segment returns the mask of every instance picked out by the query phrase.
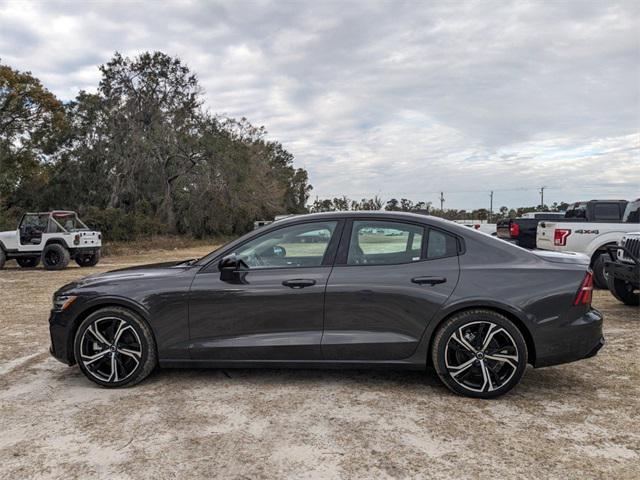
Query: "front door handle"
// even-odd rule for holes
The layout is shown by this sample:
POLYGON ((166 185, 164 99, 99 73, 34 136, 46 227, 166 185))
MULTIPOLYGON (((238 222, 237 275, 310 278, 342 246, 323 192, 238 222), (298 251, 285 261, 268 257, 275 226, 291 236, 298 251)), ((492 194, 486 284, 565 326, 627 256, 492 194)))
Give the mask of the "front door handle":
POLYGON ((282 282, 282 285, 288 287, 295 289, 299 289, 312 286, 316 284, 316 281, 312 279, 293 279, 291 280, 286 280, 282 282))
POLYGON ((411 279, 412 282, 421 285, 427 284, 429 285, 433 285, 445 283, 448 280, 444 277, 443 277, 421 276, 423 277, 415 277, 411 279))

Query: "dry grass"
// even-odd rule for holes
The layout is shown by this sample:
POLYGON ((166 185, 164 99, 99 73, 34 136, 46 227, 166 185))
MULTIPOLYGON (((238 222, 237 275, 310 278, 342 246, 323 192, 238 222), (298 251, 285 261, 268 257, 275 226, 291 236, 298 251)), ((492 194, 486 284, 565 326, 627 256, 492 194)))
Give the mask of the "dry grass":
POLYGON ((130 242, 106 242, 102 248, 102 256, 120 256, 137 255, 153 251, 168 251, 193 248, 205 247, 211 247, 210 250, 213 250, 214 246, 223 244, 228 242, 232 238, 226 237, 219 237, 203 239, 199 239, 183 236, 165 236, 154 236, 130 242))

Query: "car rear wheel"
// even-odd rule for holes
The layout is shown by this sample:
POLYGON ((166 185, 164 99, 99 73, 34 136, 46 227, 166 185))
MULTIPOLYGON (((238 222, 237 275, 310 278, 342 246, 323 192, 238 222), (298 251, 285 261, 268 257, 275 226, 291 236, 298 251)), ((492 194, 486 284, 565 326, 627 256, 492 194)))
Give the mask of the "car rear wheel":
POLYGON ((25 268, 33 268, 37 266, 40 262, 40 257, 34 256, 36 257, 20 257, 16 259, 16 261, 20 267, 25 268))
POLYGON ((6 261, 6 255, 4 251, 0 247, 0 270, 3 269, 6 261))
POLYGON ((92 381, 104 387, 128 387, 138 383, 148 376, 157 364, 156 346, 152 332, 146 322, 133 312, 119 307, 110 307, 99 310, 88 317, 82 322, 75 336, 74 347, 75 358, 82 372, 92 381))
POLYGON ((509 319, 494 311, 481 309, 474 309, 455 314, 442 325, 436 333, 432 347, 432 360, 439 377, 447 387, 456 393, 470 397, 483 398, 494 398, 507 392, 519 383, 526 369, 528 352, 525 341, 520 331, 509 319))
POLYGON ((44 268, 48 270, 61 270, 67 267, 70 259, 69 251, 63 246, 59 244, 51 244, 46 246, 42 254, 42 260, 44 268))
POLYGON ((626 305, 635 306, 640 306, 640 293, 631 283, 623 281, 624 280, 614 278, 609 275, 607 279, 609 289, 615 297, 626 305))
POLYGON ((96 251, 95 253, 89 254, 77 255, 75 259, 76 263, 81 267, 93 267, 99 262, 100 258, 100 251, 96 251))

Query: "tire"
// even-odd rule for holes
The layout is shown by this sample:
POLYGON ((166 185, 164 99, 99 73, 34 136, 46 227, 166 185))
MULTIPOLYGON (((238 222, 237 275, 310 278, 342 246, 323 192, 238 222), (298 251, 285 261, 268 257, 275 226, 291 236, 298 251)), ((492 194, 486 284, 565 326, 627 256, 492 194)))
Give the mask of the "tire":
POLYGON ((152 331, 145 321, 132 311, 119 307, 106 307, 91 314, 80 324, 74 339, 74 356, 81 370, 88 379, 101 386, 107 388, 130 387, 140 382, 150 374, 157 364, 156 345, 152 331), (119 328, 120 328, 119 342, 113 343, 119 328))
POLYGON ((63 246, 59 244, 50 244, 45 247, 41 257, 43 265, 46 270, 61 270, 67 268, 70 258, 69 251, 63 246))
POLYGON ((608 256, 608 254, 596 253, 593 263, 592 262, 593 278, 594 284, 597 288, 604 289, 608 288, 607 284, 607 280, 604 269, 604 264, 605 260, 608 256))
POLYGON ((20 257, 16 258, 16 261, 21 268, 35 268, 40 262, 40 257, 36 256, 34 257, 20 257))
POLYGON ((608 276, 607 279, 608 287, 611 293, 620 301, 627 305, 634 306, 640 306, 640 292, 634 292, 634 288, 632 284, 628 282, 608 276))
POLYGON ((432 362, 441 381, 452 391, 463 396, 488 399, 497 397, 506 393, 519 383, 526 369, 528 358, 527 346, 522 333, 509 319, 494 311, 482 309, 472 309, 455 314, 441 325, 435 335, 432 345, 432 362), (490 342, 483 350, 482 345, 488 337, 490 342))
POLYGON ((2 270, 3 269, 6 262, 6 255, 2 248, 0 248, 0 270, 2 270))
POLYGON ((96 266, 100 259, 100 250, 97 250, 94 254, 77 255, 75 258, 76 263, 81 267, 91 267, 96 266))

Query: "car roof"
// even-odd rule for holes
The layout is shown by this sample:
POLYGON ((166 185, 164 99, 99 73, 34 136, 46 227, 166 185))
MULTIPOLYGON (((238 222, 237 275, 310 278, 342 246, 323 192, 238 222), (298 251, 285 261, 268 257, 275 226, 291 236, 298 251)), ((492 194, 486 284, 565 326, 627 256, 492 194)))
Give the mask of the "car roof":
POLYGON ((469 228, 452 221, 429 215, 409 212, 393 211, 378 210, 374 211, 342 211, 324 212, 294 215, 274 221, 271 225, 282 225, 304 221, 337 219, 350 218, 364 219, 368 218, 377 219, 383 218, 401 221, 403 220, 421 223, 434 226, 441 226, 442 228, 453 229, 456 231, 465 231, 469 228))

